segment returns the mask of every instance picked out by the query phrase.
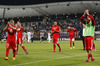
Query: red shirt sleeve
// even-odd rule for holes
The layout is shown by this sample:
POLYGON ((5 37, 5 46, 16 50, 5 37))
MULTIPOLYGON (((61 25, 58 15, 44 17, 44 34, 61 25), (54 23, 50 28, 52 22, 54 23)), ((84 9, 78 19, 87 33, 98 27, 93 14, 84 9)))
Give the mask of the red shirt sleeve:
MULTIPOLYGON (((89 14, 88 17, 92 20, 92 24, 94 28, 95 22, 95 21, 92 15, 89 14)), ((86 24, 86 22, 89 23, 91 21, 87 21, 83 19, 86 17, 82 16, 80 19, 82 23, 86 24)))
POLYGON ((61 30, 59 26, 58 27, 59 32, 61 30))
POLYGON ((92 24, 94 28, 95 22, 95 21, 92 15, 89 14, 88 17, 92 20, 92 24))
POLYGON ((77 31, 76 27, 75 29, 74 27, 74 31, 77 31))
POLYGON ((86 17, 84 16, 83 15, 80 19, 82 23, 86 24, 87 21, 83 19, 86 17))
POLYGON ((68 32, 70 32, 69 28, 67 31, 68 32))

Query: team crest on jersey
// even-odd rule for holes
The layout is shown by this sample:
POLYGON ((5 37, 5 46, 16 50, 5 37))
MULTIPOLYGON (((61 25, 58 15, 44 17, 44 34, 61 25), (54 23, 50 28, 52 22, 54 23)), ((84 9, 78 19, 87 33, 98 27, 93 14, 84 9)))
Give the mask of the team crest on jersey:
POLYGON ((56 27, 53 29, 56 30, 58 28, 56 27))
POLYGON ((12 28, 11 30, 10 28, 10 32, 13 32, 12 28))

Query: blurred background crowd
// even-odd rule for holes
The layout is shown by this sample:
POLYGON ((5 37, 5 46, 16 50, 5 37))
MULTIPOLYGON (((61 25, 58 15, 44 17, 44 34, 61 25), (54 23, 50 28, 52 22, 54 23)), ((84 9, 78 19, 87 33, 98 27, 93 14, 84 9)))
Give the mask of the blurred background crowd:
MULTIPOLYGON (((48 31, 49 33, 51 30, 52 25, 53 27, 53 22, 56 20, 57 21, 59 26, 60 26, 62 33, 65 32, 66 32, 66 31, 70 25, 72 25, 78 30, 77 34, 77 36, 79 32, 82 28, 82 24, 80 20, 80 18, 82 14, 77 14, 76 16, 76 12, 75 14, 70 14, 64 15, 66 14, 59 15, 55 14, 57 15, 50 15, 52 16, 47 15, 43 17, 44 16, 40 17, 42 16, 38 17, 28 17, 22 18, 14 19, 16 23, 19 19, 20 20, 23 27, 23 32, 27 32, 25 33, 29 32, 33 32, 31 33, 35 35, 33 35, 35 39, 36 38, 39 38, 40 36, 40 32, 44 32, 44 37, 47 38, 48 31)), ((96 26, 94 27, 96 27, 95 31, 100 31, 100 18, 97 14, 96 16, 96 13, 95 13, 91 15, 95 16, 94 17, 96 22, 96 26)), ((3 32, 3 28, 0 29, 0 33, 1 39, 3 36, 3 39, 6 35, 7 34, 3 32)), ((11 19, 7 19, 5 20, 6 22, 3 24, 1 24, 1 27, 5 27, 3 26, 6 25, 7 21, 9 20, 11 19)))

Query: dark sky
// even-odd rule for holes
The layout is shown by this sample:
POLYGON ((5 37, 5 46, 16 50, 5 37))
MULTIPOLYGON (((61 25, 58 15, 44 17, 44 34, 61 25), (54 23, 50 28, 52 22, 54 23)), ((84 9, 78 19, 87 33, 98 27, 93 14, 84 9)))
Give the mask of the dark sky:
MULTIPOLYGON (((52 3, 52 2, 66 2, 66 1, 83 1, 83 0, 0 0, 0 5, 31 5, 31 4, 52 3)), ((88 0, 85 0, 85 1, 88 1, 88 0)), ((90 2, 91 0, 89 0, 90 2)), ((93 0, 92 1, 93 1, 93 0)))

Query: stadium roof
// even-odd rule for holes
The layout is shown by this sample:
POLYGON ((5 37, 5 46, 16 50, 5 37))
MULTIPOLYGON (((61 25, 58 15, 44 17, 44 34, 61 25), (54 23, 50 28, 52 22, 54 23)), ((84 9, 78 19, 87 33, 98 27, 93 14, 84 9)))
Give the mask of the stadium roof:
POLYGON ((9 5, 10 6, 6 5, 1 5, 0 8, 0 18, 11 18, 18 17, 33 16, 38 16, 49 15, 64 14, 78 13, 82 13, 85 11, 83 10, 90 9, 92 13, 93 12, 100 12, 100 11, 99 7, 100 8, 99 4, 100 6, 100 1, 66 1, 68 2, 63 2, 49 3, 40 4, 30 5, 18 5, 20 6, 16 5, 17 6, 13 5, 15 6, 9 5))
POLYGON ((99 1, 97 0, 0 0, 0 5, 30 5, 37 4, 48 3, 61 2, 76 1, 99 1))

